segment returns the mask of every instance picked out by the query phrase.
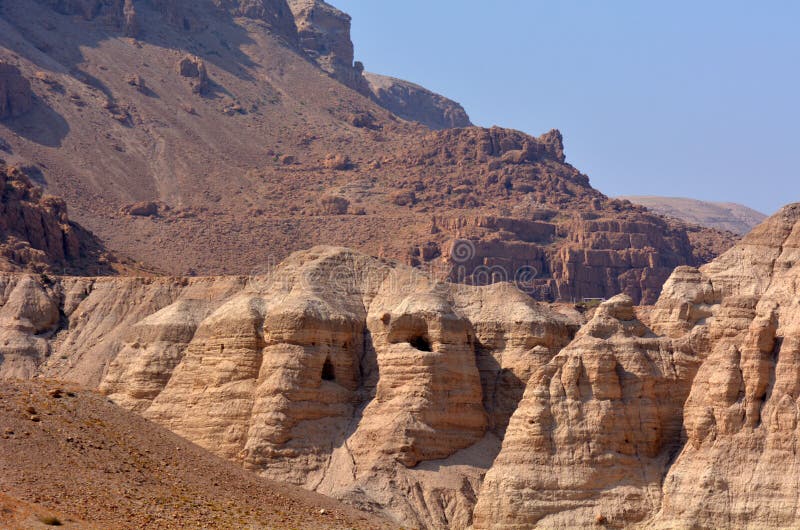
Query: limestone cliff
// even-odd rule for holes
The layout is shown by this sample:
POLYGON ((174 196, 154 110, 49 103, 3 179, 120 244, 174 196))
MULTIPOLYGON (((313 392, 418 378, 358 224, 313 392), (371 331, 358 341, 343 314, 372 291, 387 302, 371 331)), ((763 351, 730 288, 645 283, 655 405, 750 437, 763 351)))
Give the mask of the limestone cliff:
POLYGON ((800 205, 790 205, 766 221, 720 258, 699 269, 680 266, 669 279, 655 308, 648 315, 650 329, 636 319, 629 300, 614 299, 601 306, 575 340, 530 380, 524 397, 513 416, 500 453, 484 482, 475 512, 475 528, 569 528, 590 526, 660 528, 787 528, 799 525, 796 473, 800 463, 796 455, 800 337, 798 333, 798 259, 800 255, 800 205))
POLYGON ((337 248, 321 247, 296 254, 268 274, 246 278, 143 279, 125 278, 58 278, 47 284, 39 277, 7 275, 0 285, 0 376, 29 378, 38 375, 70 380, 98 389, 119 404, 139 412, 217 454, 235 460, 266 477, 288 481, 391 516, 409 525, 435 528, 468 527, 481 478, 491 465, 509 418, 522 394, 524 380, 568 343, 578 323, 548 309, 508 284, 474 287, 446 284, 414 269, 337 248))
POLYGON ((798 526, 798 488, 791 472, 800 467, 796 454, 800 338, 797 294, 800 251, 800 205, 788 206, 719 258, 704 267, 677 266, 654 308, 637 308, 625 293, 598 305, 578 331, 580 320, 539 303, 506 282, 483 287, 453 284, 410 267, 335 247, 315 247, 251 277, 171 278, 55 278, 9 274, 0 277, 0 377, 45 377, 70 380, 98 389, 116 402, 261 475, 290 482, 390 516, 403 525, 431 528, 568 528, 596 526, 612 528, 784 528, 798 526))

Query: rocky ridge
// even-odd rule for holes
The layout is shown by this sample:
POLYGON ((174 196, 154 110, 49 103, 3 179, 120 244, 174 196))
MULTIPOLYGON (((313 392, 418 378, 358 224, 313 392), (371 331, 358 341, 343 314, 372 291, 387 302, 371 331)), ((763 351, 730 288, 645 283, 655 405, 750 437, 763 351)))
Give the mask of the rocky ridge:
POLYGON ((711 202, 685 198, 656 197, 648 196, 625 196, 620 198, 645 206, 652 211, 666 216, 670 216, 707 227, 730 231, 737 234, 744 235, 765 220, 767 216, 762 213, 740 204, 733 203, 711 202))
POLYGON ((364 76, 367 80, 372 97, 383 107, 404 119, 421 123, 432 129, 462 128, 472 126, 471 120, 461 104, 413 83, 392 77, 377 74, 365 71, 364 76))
POLYGON ((677 266, 654 307, 640 308, 624 293, 599 305, 582 326, 578 313, 539 304, 511 285, 469 286, 448 283, 407 266, 328 246, 295 254, 277 268, 252 277, 188 278, 57 278, 46 284, 37 276, 5 275, 0 293, 0 344, 4 344, 0 377, 55 377, 97 388, 112 400, 265 477, 282 479, 388 516, 405 525, 442 528, 704 527, 784 528, 796 525, 796 486, 780 470, 794 467, 793 441, 796 437, 797 270, 800 205, 792 205, 773 216, 720 258, 700 268, 677 266))
POLYGON ((0 131, 10 165, 42 168, 39 180, 48 193, 64 198, 75 221, 92 230, 113 251, 172 274, 249 274, 269 259, 276 260, 324 241, 462 277, 470 283, 483 283, 499 267, 505 280, 534 273, 529 291, 544 300, 609 297, 621 291, 652 304, 661 285, 675 265, 700 265, 729 247, 735 236, 665 220, 625 201, 611 200, 590 187, 588 178, 566 162, 561 134, 553 131, 537 138, 505 129, 466 128, 435 131, 404 121, 329 76, 300 52, 293 18, 282 2, 194 2, 144 0, 133 2, 42 2, 27 4, 0 2, 0 52, 31 84, 33 107, 23 115, 0 123, 0 131), (448 258, 460 240, 476 249, 468 264, 454 263, 448 258), (125 37, 125 24, 135 14, 136 38, 125 37))

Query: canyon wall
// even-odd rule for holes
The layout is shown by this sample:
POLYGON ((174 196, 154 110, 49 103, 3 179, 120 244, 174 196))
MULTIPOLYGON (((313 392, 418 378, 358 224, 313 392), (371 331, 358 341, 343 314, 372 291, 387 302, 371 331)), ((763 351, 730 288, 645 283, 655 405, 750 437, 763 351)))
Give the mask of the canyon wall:
POLYGON ((508 284, 474 287, 442 283, 409 267, 333 247, 320 247, 294 255, 265 276, 201 278, 48 278, 8 274, 0 280, 0 377, 45 377, 74 381, 100 390, 118 404, 138 412, 223 457, 234 459, 263 476, 304 486, 373 511, 378 510, 408 524, 435 528, 468 527, 480 481, 496 454, 510 416, 523 393, 525 380, 569 342, 578 326, 577 318, 553 312, 508 284))
POLYGON ((789 205, 715 261, 702 267, 677 266, 654 307, 635 307, 632 297, 621 293, 581 316, 569 307, 542 305, 506 282, 483 287, 453 284, 406 266, 333 246, 295 253, 278 267, 252 277, 164 278, 55 278, 9 274, 0 277, 0 377, 45 377, 71 380, 100 390, 112 400, 265 477, 287 481, 387 515, 404 525, 430 528, 719 527, 783 528, 797 526, 796 455, 800 342, 797 266, 800 255, 800 205, 789 205))

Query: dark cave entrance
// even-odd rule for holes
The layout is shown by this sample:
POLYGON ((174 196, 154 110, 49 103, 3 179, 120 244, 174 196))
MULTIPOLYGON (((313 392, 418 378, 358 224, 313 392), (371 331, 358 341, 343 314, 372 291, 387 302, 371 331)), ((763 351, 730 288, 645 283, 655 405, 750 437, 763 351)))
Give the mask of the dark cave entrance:
POLYGON ((335 381, 335 372, 334 367, 332 363, 329 358, 326 358, 324 365, 323 365, 321 378, 325 381, 335 381))
POLYGON ((423 336, 414 337, 408 341, 411 346, 420 351, 427 352, 432 352, 432 346, 430 341, 427 337, 423 336))

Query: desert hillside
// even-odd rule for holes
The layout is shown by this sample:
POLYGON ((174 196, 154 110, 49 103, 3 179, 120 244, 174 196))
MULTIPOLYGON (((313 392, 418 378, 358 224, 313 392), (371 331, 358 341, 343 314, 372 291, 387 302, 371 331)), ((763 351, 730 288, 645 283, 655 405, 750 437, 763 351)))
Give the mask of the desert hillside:
POLYGON ((390 524, 319 495, 259 478, 132 413, 116 406, 98 394, 53 382, 1 381, 0 387, 0 525, 4 528, 45 528, 49 526, 72 528, 249 528, 360 529, 393 528, 390 524))
POLYGON ((12 274, 1 277, 0 342, 6 345, 0 377, 52 377, 96 388, 117 403, 264 477, 287 481, 384 515, 403 525, 430 528, 576 528, 605 522, 610 527, 715 527, 751 523, 762 529, 796 526, 796 486, 779 469, 795 466, 797 315, 796 293, 800 205, 790 205, 766 221, 725 254, 699 269, 682 265, 673 272, 654 308, 639 308, 623 293, 593 308, 540 304, 507 282, 482 287, 452 284, 408 266, 335 247, 319 247, 292 255, 267 276, 176 278, 50 278, 12 274))
POLYGON ((468 283, 484 283, 493 276, 511 280, 524 269, 532 294, 543 300, 570 300, 626 293, 638 301, 655 302, 661 285, 676 265, 700 265, 731 246, 733 235, 661 218, 625 201, 610 199, 590 186, 588 177, 567 163, 562 135, 554 130, 536 138, 517 131, 471 127, 436 131, 398 117, 379 103, 410 119, 417 112, 442 112, 442 99, 414 85, 368 75, 353 60, 348 17, 325 2, 276 0, 238 1, 149 0, 75 3, 40 0, 22 3, 3 0, 0 5, 0 87, 9 95, 0 130, 7 165, 27 168, 47 193, 65 199, 72 220, 94 233, 114 255, 136 262, 138 268, 176 274, 248 274, 324 241, 453 275, 468 283), (455 264, 449 259, 458 240, 470 242, 465 261, 455 264))
POLYGON ((730 231, 736 234, 744 235, 764 220, 767 216, 746 206, 734 203, 701 201, 695 199, 647 196, 625 196, 620 198, 642 205, 654 212, 683 220, 690 223, 720 230, 730 231))

